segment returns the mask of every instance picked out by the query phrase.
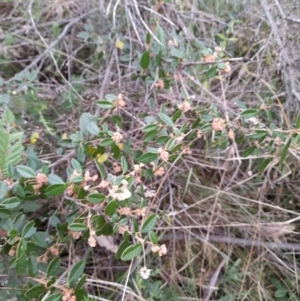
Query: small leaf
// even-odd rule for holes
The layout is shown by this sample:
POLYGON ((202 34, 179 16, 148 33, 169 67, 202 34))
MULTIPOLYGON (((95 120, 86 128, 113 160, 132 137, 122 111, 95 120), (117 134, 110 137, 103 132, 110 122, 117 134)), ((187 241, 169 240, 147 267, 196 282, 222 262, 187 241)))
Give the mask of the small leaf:
POLYGON ((101 101, 97 101, 97 106, 103 109, 112 109, 114 106, 113 102, 108 100, 99 100, 101 101))
POLYGON ((125 238, 121 244, 120 245, 115 255, 115 257, 117 260, 121 259, 121 257, 125 249, 128 247, 129 243, 128 238, 125 238))
POLYGON ((247 148, 242 152, 242 156, 245 157, 249 156, 250 155, 255 151, 256 147, 255 146, 251 146, 247 148))
POLYGON ((82 223, 72 223, 68 225, 68 229, 73 232, 80 232, 84 231, 88 229, 86 225, 82 223))
POLYGON ((84 274, 79 280, 74 289, 74 291, 76 291, 80 289, 84 284, 86 279, 86 277, 84 274))
POLYGON ((3 199, 5 196, 8 190, 7 191, 7 186, 5 182, 1 181, 0 182, 0 199, 3 199))
POLYGON ((35 286, 31 288, 25 292, 25 297, 30 300, 31 299, 33 299, 37 297, 41 294, 45 292, 46 290, 44 286, 42 285, 39 285, 35 286))
POLYGON ((289 138, 286 144, 282 149, 280 155, 280 159, 279 164, 282 164, 284 161, 285 160, 288 149, 292 141, 292 140, 293 139, 289 138))
POLYGON ((128 164, 126 159, 123 155, 121 158, 121 166, 123 173, 127 173, 126 172, 128 168, 128 164))
POLYGON ((21 166, 17 167, 17 170, 21 177, 28 178, 34 178, 35 176, 35 172, 30 167, 26 166, 21 166))
POLYGON ((106 162, 108 158, 108 154, 106 153, 105 153, 101 155, 99 153, 96 158, 96 159, 99 164, 100 162, 100 164, 105 162, 105 160, 106 162))
POLYGON ((156 160, 158 155, 156 154, 151 153, 147 153, 142 155, 136 160, 140 163, 142 163, 147 164, 156 160))
POLYGON ((258 169, 259 172, 263 172, 266 168, 272 159, 273 158, 267 158, 265 159, 259 164, 258 169))
POLYGON ((22 231, 21 237, 23 238, 27 238, 31 237, 36 231, 37 229, 35 226, 34 228, 35 222, 33 221, 31 221, 27 223, 24 227, 22 231))
POLYGON ((149 51, 145 51, 142 55, 141 57, 140 64, 141 68, 143 69, 147 69, 149 65, 150 61, 150 56, 149 51))
POLYGON ((10 217, 12 213, 9 209, 3 208, 0 207, 0 218, 5 219, 10 217))
POLYGON ((142 130, 142 132, 152 132, 150 131, 158 130, 158 126, 155 124, 149 124, 145 126, 142 130))
POLYGON ((38 271, 38 263, 36 257, 31 255, 28 260, 28 272, 31 277, 37 276, 36 275, 38 271))
POLYGON ((241 114, 241 117, 245 119, 246 119, 256 116, 258 114, 258 110, 252 109, 246 109, 248 110, 244 110, 241 114))
POLYGON ((146 219, 141 228, 141 233, 147 233, 153 229, 156 223, 157 219, 157 215, 153 213, 154 214, 152 214, 146 219))
POLYGON ((18 275, 21 275, 26 273, 27 271, 27 261, 23 260, 25 259, 23 258, 16 260, 15 270, 18 275))
POLYGON ((185 55, 184 52, 178 49, 174 48, 172 48, 171 51, 171 55, 179 59, 183 59, 185 55))
POLYGON ((158 238, 156 234, 152 231, 150 231, 148 235, 149 235, 150 241, 155 245, 159 244, 158 243, 158 238))
POLYGON ((300 127, 300 113, 299 113, 296 119, 296 128, 299 129, 300 127))
POLYGON ((170 127, 174 127, 174 123, 172 119, 167 115, 163 113, 159 113, 158 115, 161 120, 167 125, 172 126, 170 127))
POLYGON ((117 201, 115 200, 110 201, 106 206, 105 209, 105 211, 104 211, 106 215, 113 215, 111 214, 115 213, 117 205, 117 201))
POLYGON ((67 280, 68 284, 70 284, 75 281, 81 277, 84 271, 85 265, 86 264, 85 260, 80 260, 74 265, 69 273, 67 280))
POLYGON ((54 184, 49 186, 48 186, 45 191, 45 194, 48 196, 56 196, 62 194, 69 185, 70 184, 54 184))
POLYGON ((89 194, 87 197, 87 198, 90 203, 97 204, 103 202, 105 200, 105 196, 103 194, 97 193, 91 193, 93 194, 89 194))
POLYGON ((135 244, 130 246, 126 248, 122 254, 121 259, 124 261, 132 260, 134 258, 138 256, 142 249, 142 245, 141 243, 137 243, 135 244))
POLYGON ((158 133, 158 130, 153 130, 155 131, 150 131, 145 134, 142 139, 143 139, 144 142, 149 142, 155 140, 156 137, 158 133))
POLYGON ((45 299, 42 300, 44 301, 61 301, 62 295, 61 293, 55 293, 50 295, 45 299))
POLYGON ((54 257, 50 262, 48 265, 46 275, 48 277, 53 276, 57 273, 60 266, 61 259, 60 258, 60 257, 54 257))
POLYGON ((79 161, 74 158, 72 158, 71 163, 72 167, 79 173, 81 174, 83 172, 82 167, 79 161))
POLYGON ((86 125, 86 129, 90 134, 95 135, 95 136, 99 134, 100 130, 98 126, 95 122, 88 122, 86 125))
POLYGON ((2 204, 5 208, 9 209, 13 209, 19 206, 21 202, 19 198, 17 197, 13 197, 6 199, 2 204))

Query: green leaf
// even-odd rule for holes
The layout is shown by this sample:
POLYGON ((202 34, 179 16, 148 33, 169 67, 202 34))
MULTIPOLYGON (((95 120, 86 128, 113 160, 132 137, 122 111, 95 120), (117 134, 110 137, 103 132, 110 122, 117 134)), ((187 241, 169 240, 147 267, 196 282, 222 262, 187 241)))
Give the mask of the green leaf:
POLYGON ((157 215, 153 213, 154 214, 152 214, 146 219, 141 228, 141 233, 147 233, 153 229, 156 223, 157 219, 157 215))
POLYGON ((37 297, 41 294, 46 292, 46 290, 44 286, 42 285, 36 285, 25 292, 25 297, 30 300, 31 299, 33 299, 37 297))
POLYGON ((61 261, 60 257, 54 257, 50 262, 48 265, 46 273, 47 278, 48 277, 56 275, 59 269, 61 261))
POLYGON ((172 126, 170 127, 174 127, 174 123, 172 119, 167 115, 163 113, 159 113, 158 115, 161 120, 167 125, 172 126))
POLYGON ((92 193, 87 196, 87 200, 91 203, 96 204, 103 202, 105 200, 105 196, 103 194, 97 193, 92 193))
POLYGON ((242 156, 245 157, 249 156, 250 155, 255 151, 256 147, 255 146, 251 146, 247 148, 242 152, 242 156))
POLYGON ((121 158, 121 166, 123 173, 127 173, 126 172, 128 169, 128 164, 126 159, 123 155, 121 158))
POLYGON ((74 291, 76 291, 80 289, 84 284, 86 279, 86 277, 84 274, 79 280, 74 289, 74 291))
POLYGON ((153 130, 155 131, 150 131, 145 134, 142 139, 143 139, 144 142, 148 142, 153 141, 156 137, 158 133, 158 130, 153 130))
POLYGON ((113 105, 112 101, 106 100, 99 100, 101 101, 97 101, 97 106, 103 109, 112 109, 114 107, 114 103, 113 105))
POLYGON ((130 246, 126 248, 122 254, 121 259, 124 261, 132 260, 134 258, 138 256, 142 249, 142 245, 141 243, 137 243, 135 244, 130 246))
POLYGON ((33 221, 31 221, 27 223, 24 227, 22 231, 21 237, 23 238, 27 238, 31 237, 36 231, 37 229, 35 226, 34 228, 35 222, 33 221))
POLYGON ((34 178, 35 176, 35 172, 30 167, 26 166, 21 166, 17 167, 17 170, 21 177, 28 178, 34 178))
POLYGON ((251 118, 252 117, 257 116, 258 112, 258 110, 252 109, 246 109, 248 110, 244 110, 241 114, 241 117, 245 119, 251 118))
POLYGON ((3 199, 5 197, 8 190, 7 189, 7 185, 4 183, 6 182, 0 181, 0 199, 3 199))
POLYGON ((150 61, 150 56, 149 51, 145 51, 142 55, 141 57, 140 64, 141 68, 143 69, 147 69, 149 65, 150 61))
POLYGON ((86 129, 90 134, 94 135, 98 135, 100 131, 100 130, 98 126, 95 122, 90 122, 86 124, 86 129))
POLYGON ((49 243, 52 241, 47 233, 39 231, 37 231, 31 238, 32 242, 39 247, 43 248, 47 248, 49 243))
POLYGON ((111 214, 115 213, 117 205, 117 201, 115 200, 110 201, 106 206, 105 209, 105 211, 104 211, 106 215, 113 215, 111 214))
POLYGON ((79 161, 74 158, 72 158, 71 163, 72 167, 79 173, 82 174, 83 170, 82 171, 82 167, 79 161))
POLYGON ((126 248, 128 247, 129 243, 127 236, 120 245, 115 255, 115 256, 117 260, 121 259, 121 257, 126 248))
POLYGON ((50 174, 46 177, 48 177, 48 183, 51 184, 65 184, 65 183, 58 175, 52 174, 50 174))
POLYGON ((142 130, 142 132, 152 132, 150 131, 158 130, 158 126, 155 124, 149 124, 145 126, 142 130))
POLYGON ((61 293, 55 293, 50 295, 45 299, 42 300, 44 301, 61 301, 62 295, 61 293))
POLYGON ((49 186, 48 186, 45 191, 45 194, 48 196, 56 196, 62 194, 69 185, 70 184, 54 184, 49 186))
POLYGON ((158 243, 158 238, 156 234, 152 231, 150 231, 148 235, 149 235, 150 241, 155 245, 159 244, 158 243))
POLYGON ((258 169, 259 172, 263 172, 266 168, 272 159, 273 158, 267 158, 265 159, 259 164, 258 169))
POLYGON ((299 129, 300 127, 300 113, 299 113, 296 119, 296 128, 299 129))
POLYGON ((73 282, 80 278, 83 274, 86 262, 84 261, 86 260, 80 260, 74 265, 70 271, 68 276, 67 281, 69 285, 73 282))
POLYGON ((81 232, 87 230, 88 228, 85 224, 81 223, 72 223, 68 225, 68 229, 73 232, 81 232))
POLYGON ((110 146, 115 143, 114 142, 111 138, 106 138, 104 139, 100 142, 100 145, 106 147, 106 146, 110 146))
POLYGON ((280 159, 279 164, 282 164, 284 161, 285 160, 288 149, 292 141, 291 137, 290 139, 289 137, 288 140, 284 147, 282 149, 280 155, 280 159))
POLYGON ((2 204, 5 208, 9 209, 13 209, 19 206, 21 202, 19 198, 17 197, 13 197, 6 199, 2 204))
POLYGON ((156 154, 151 153, 147 153, 142 155, 136 160, 140 163, 142 163, 147 164, 156 160, 158 155, 156 154))
POLYGON ((36 256, 31 255, 28 260, 28 272, 31 277, 35 277, 38 271, 38 263, 36 257, 36 256))
POLYGON ((17 260, 16 261, 15 270, 18 275, 21 275, 26 273, 27 271, 27 261, 22 258, 17 260))
POLYGON ((172 118, 173 122, 175 122, 181 117, 182 113, 182 111, 181 110, 177 110, 173 115, 172 118))
POLYGON ((27 263, 25 259, 25 255, 27 251, 27 243, 25 239, 20 239, 17 246, 16 253, 16 257, 17 259, 21 259, 25 261, 26 267, 27 270, 27 263))
POLYGON ((183 59, 185 57, 185 53, 182 51, 178 49, 174 48, 172 48, 171 51, 171 55, 179 59, 183 59))
POLYGON ((9 209, 3 208, 0 207, 0 218, 5 219, 10 217, 12 213, 9 209))

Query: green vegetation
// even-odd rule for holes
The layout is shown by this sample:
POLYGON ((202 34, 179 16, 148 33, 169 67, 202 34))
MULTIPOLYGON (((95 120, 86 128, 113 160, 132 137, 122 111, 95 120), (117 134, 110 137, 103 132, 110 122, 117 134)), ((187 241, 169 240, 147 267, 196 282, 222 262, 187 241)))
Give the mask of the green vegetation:
POLYGON ((0 2, 0 289, 0 300, 80 301, 85 300, 214 300, 227 301, 242 300, 295 301, 299 299, 299 213, 300 75, 297 60, 300 5, 288 0, 278 2, 230 0, 210 1, 157 1, 93 1, 25 0, 0 2))

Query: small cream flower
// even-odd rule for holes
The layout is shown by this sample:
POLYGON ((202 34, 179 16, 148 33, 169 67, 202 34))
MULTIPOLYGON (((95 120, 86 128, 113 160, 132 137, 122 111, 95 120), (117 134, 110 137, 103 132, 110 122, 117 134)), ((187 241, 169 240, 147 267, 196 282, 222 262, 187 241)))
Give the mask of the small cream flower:
POLYGON ((212 128, 212 130, 217 131, 222 131, 224 126, 224 120, 220 118, 214 118, 211 126, 212 128))
POLYGON ((164 168, 162 167, 157 167, 159 168, 153 167, 154 176, 163 176, 165 171, 164 172, 164 168))
POLYGON ((185 101, 183 103, 178 105, 178 109, 182 111, 184 113, 188 112, 191 108, 191 106, 189 102, 185 101))
POLYGON ((117 201, 122 201, 127 199, 131 197, 131 192, 128 190, 127 185, 128 187, 128 182, 125 180, 122 181, 122 186, 120 189, 117 185, 113 185, 111 190, 110 188, 109 191, 109 196, 110 196, 114 199, 119 200, 117 201))
POLYGON ((169 153, 161 148, 159 148, 158 151, 159 156, 162 161, 167 162, 169 158, 169 153))
POLYGON ((114 132, 111 138, 112 138, 112 139, 115 143, 119 143, 122 139, 123 138, 122 134, 121 134, 118 132, 114 132))
POLYGON ((88 240, 88 245, 92 247, 95 247, 96 245, 96 241, 94 237, 92 236, 90 236, 88 240))
POLYGON ((166 254, 167 253, 167 249, 165 245, 166 244, 164 244, 160 246, 160 251, 159 249, 158 254, 160 257, 166 254))
POLYGON ((144 279, 148 279, 150 275, 151 271, 151 269, 147 269, 147 267, 143 266, 145 267, 141 267, 139 273, 140 276, 144 279))

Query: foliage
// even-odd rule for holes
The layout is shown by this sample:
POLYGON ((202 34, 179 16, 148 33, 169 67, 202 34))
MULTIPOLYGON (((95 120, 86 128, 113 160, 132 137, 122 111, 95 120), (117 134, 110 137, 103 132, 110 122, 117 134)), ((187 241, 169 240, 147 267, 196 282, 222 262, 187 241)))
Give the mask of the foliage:
MULTIPOLYGON (((273 71, 268 61, 273 60, 273 48, 258 63, 245 55, 262 55, 259 47, 268 48, 259 42, 248 51, 252 40, 247 40, 249 21, 239 14, 244 4, 235 1, 203 2, 196 4, 214 21, 204 25, 195 18, 187 18, 181 11, 196 14, 195 6, 190 10, 191 1, 156 1, 125 7, 118 1, 113 8, 109 3, 105 16, 97 10, 86 13, 80 11, 80 3, 68 1, 59 8, 50 5, 37 19, 31 12, 38 14, 40 6, 30 1, 28 12, 33 26, 24 37, 18 33, 5 33, 0 59, 5 67, 0 74, 0 103, 3 110, 0 121, 0 269, 4 279, 5 300, 16 296, 18 300, 92 300, 92 293, 95 298, 136 298, 142 300, 177 300, 212 296, 221 300, 260 299, 263 294, 267 300, 297 300, 298 284, 295 273, 299 259, 296 254, 285 253, 281 247, 293 249, 296 245, 280 242, 292 220, 297 220, 297 190, 300 114, 287 110, 281 92, 283 86, 279 75, 273 71), (3 50, 26 42, 36 46, 35 65, 14 64, 13 54, 3 50), (111 269, 107 274, 102 273, 99 262, 104 259, 111 269), (228 260, 214 279, 219 263, 225 256, 228 260), (208 34, 213 38, 210 44, 197 37, 208 34), (261 66, 270 66, 268 77, 261 73, 261 66), (37 22, 47 22, 53 17, 50 30, 37 22), (71 256, 77 246, 81 256, 71 256), (195 21, 185 26, 184 18, 195 21), (60 21, 71 16, 67 23, 60 21)), ((264 36, 268 30, 253 30, 264 36)), ((265 18, 253 17, 252 24, 265 18)), ((22 62, 23 58, 19 55, 16 60, 22 62)))

